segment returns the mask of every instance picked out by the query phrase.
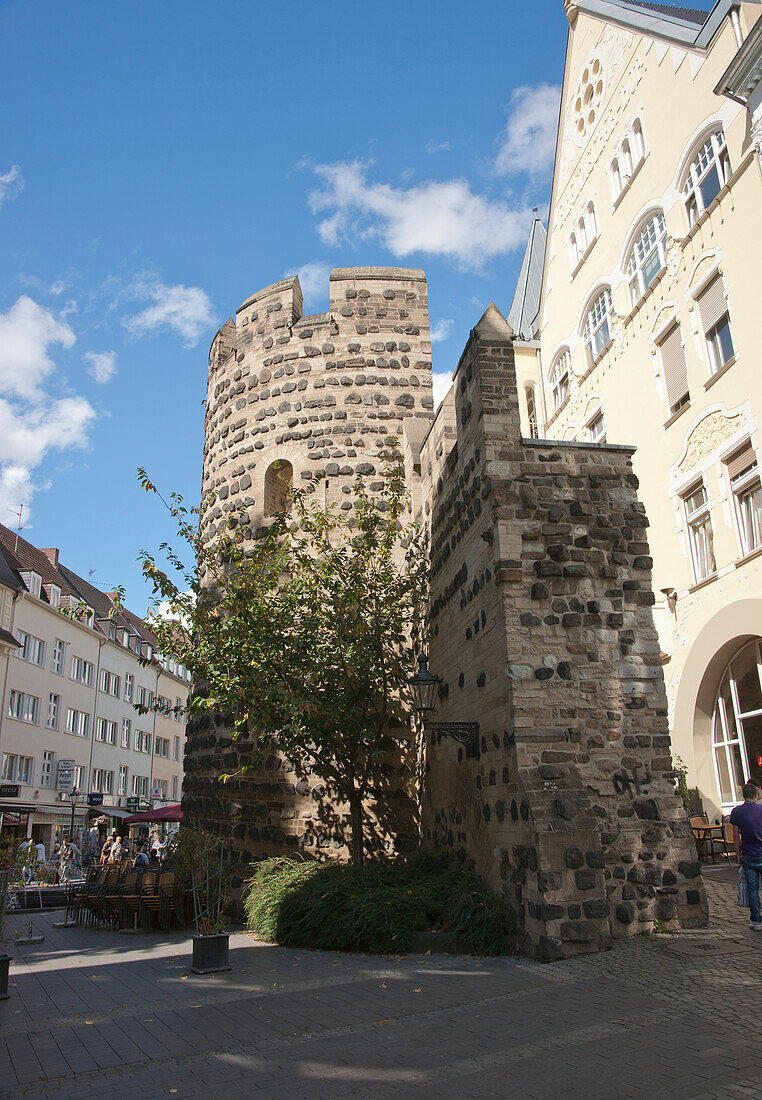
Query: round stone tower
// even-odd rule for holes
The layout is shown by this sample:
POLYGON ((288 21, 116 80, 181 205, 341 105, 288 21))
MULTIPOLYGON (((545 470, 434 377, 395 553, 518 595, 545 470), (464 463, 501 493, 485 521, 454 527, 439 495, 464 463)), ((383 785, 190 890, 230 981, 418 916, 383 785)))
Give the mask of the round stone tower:
MULTIPOLYGON (((321 495, 351 514, 355 478, 361 474, 372 492, 378 467, 378 445, 392 433, 420 442, 433 414, 431 357, 426 276, 422 270, 396 268, 333 269, 330 278, 330 312, 303 316, 301 287, 296 276, 279 281, 249 297, 217 333, 210 349, 202 489, 216 492, 216 503, 201 517, 202 527, 210 537, 227 512, 246 506, 254 524, 278 509, 284 478, 296 486, 322 474, 321 495)), ((184 809, 187 819, 228 837, 232 889, 236 890, 251 858, 284 853, 299 848, 346 853, 337 807, 326 806, 319 776, 298 776, 288 761, 274 754, 263 764, 222 786, 216 778, 250 763, 250 746, 243 740, 232 741, 221 714, 214 723, 207 717, 192 721, 188 728, 184 809)), ((416 834, 412 757, 399 768, 393 801, 393 820, 376 823, 376 841, 388 848, 410 848, 416 834)), ((408 464, 408 475, 414 479, 418 468, 408 464)))

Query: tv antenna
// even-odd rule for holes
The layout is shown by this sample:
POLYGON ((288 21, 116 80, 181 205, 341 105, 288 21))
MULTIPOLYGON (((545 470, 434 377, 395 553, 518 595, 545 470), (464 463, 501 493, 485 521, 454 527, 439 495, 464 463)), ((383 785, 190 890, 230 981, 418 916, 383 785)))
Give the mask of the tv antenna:
POLYGON ((17 554, 18 550, 18 543, 20 535, 20 532, 26 525, 22 523, 23 507, 23 503, 21 503, 17 512, 12 509, 6 509, 17 517, 16 535, 15 540, 14 554, 17 554))

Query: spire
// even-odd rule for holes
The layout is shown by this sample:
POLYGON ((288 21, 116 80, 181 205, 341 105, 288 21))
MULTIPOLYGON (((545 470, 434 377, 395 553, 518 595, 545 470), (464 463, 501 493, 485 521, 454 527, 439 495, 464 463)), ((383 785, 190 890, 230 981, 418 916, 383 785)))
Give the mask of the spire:
POLYGON ((540 299, 547 235, 536 208, 512 304, 508 314, 508 322, 519 340, 533 340, 537 334, 540 306, 540 299))
POLYGON ((475 333, 483 339, 488 340, 512 338, 514 334, 511 327, 503 315, 493 302, 490 303, 474 329, 475 333))

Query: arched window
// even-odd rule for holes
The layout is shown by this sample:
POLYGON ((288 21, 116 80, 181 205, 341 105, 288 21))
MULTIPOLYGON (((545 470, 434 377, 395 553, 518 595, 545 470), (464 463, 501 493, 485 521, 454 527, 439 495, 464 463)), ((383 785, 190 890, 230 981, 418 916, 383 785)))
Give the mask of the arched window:
POLYGON ((578 263, 580 256, 577 241, 576 233, 572 232, 569 239, 569 258, 571 271, 574 271, 578 263))
POLYGON ((666 239, 666 228, 663 212, 660 210, 650 216, 640 231, 633 245, 628 261, 627 274, 630 292, 631 303, 633 307, 647 291, 666 263, 665 245, 666 239))
POLYGON ((588 241, 587 228, 585 222, 584 216, 580 216, 577 226, 577 233, 578 243, 581 256, 587 249, 588 241))
POLYGON ((634 157, 637 164, 645 155, 645 145, 641 119, 636 119, 633 124, 632 128, 633 148, 634 157))
POLYGON ((270 465, 265 473, 264 494, 264 511, 266 515, 273 515, 279 512, 290 511, 291 507, 291 491, 293 487, 293 467, 291 463, 285 460, 278 460, 270 465))
POLYGON ((743 648, 733 660, 722 678, 715 702, 712 724, 713 752, 718 789, 723 808, 729 807, 742 800, 741 788, 749 777, 759 780, 762 776, 762 694, 760 676, 762 657, 759 641, 752 641, 743 648))
POLYGON ((619 160, 615 157, 610 166, 609 173, 609 177, 612 201, 616 201, 622 191, 622 178, 619 160))
POLYGON ((612 304, 610 288, 606 287, 599 293, 590 306, 587 313, 584 328, 584 338, 587 350, 589 364, 593 364, 609 344, 611 337, 610 329, 611 325, 612 304))
POLYGON ((633 161, 629 139, 625 138, 622 143, 621 148, 621 158, 622 170, 626 179, 629 179, 633 171, 633 161))
POLYGON ((597 219, 596 215, 594 202, 592 200, 588 203, 587 210, 587 224, 589 240, 592 242, 598 235, 597 219))
POLYGON ((693 226, 701 215, 707 210, 731 176, 731 167, 723 130, 719 128, 708 137, 692 159, 683 180, 682 189, 689 226, 693 226))
POLYGON ((529 437, 535 439, 539 437, 538 423, 537 418, 534 386, 527 386, 525 391, 529 433, 529 437))
POLYGON ((569 395, 569 386, 571 363, 570 351, 566 348, 555 360, 549 372, 549 384, 551 389, 553 410, 555 412, 559 410, 569 395))

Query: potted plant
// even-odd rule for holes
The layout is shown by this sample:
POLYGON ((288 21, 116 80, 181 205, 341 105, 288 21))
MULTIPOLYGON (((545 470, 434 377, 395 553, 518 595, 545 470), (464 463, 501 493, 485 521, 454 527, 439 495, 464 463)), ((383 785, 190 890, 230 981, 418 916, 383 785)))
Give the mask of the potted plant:
POLYGON ((176 865, 178 874, 184 874, 189 878, 194 912, 193 958, 191 968, 194 973, 203 974, 215 973, 231 969, 229 962, 229 933, 224 929, 223 909, 225 901, 223 860, 225 847, 222 841, 201 830, 182 826, 176 840, 176 865))
POLYGON ((8 998, 10 956, 6 950, 8 940, 6 932, 7 913, 16 906, 14 887, 18 881, 27 854, 21 850, 19 840, 14 839, 0 842, 0 1001, 8 998))

